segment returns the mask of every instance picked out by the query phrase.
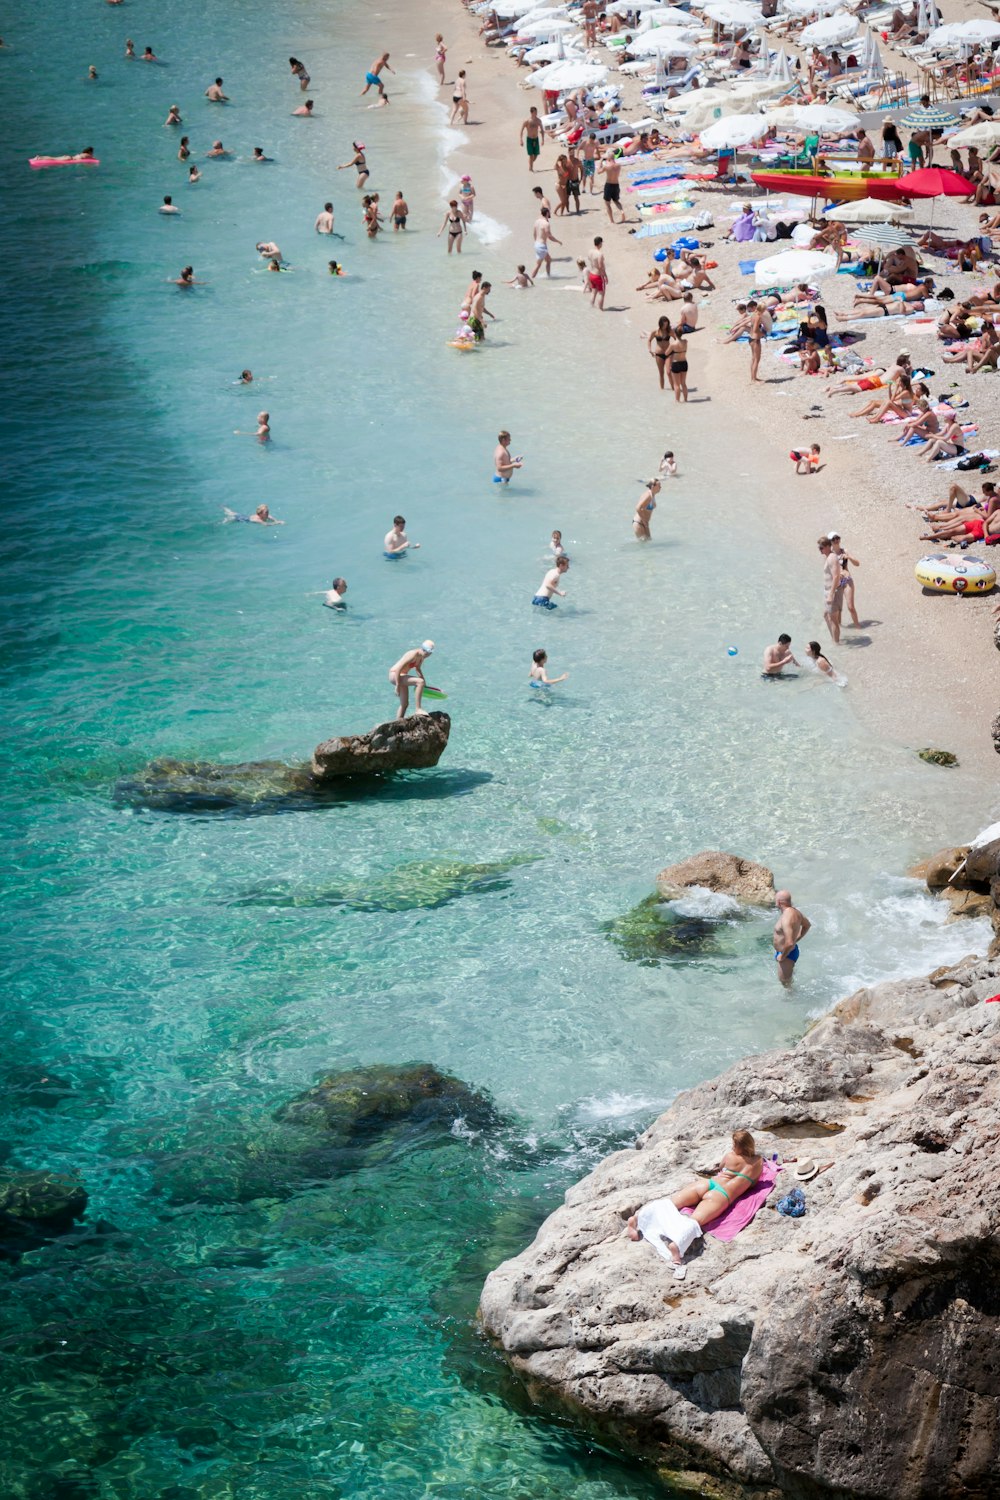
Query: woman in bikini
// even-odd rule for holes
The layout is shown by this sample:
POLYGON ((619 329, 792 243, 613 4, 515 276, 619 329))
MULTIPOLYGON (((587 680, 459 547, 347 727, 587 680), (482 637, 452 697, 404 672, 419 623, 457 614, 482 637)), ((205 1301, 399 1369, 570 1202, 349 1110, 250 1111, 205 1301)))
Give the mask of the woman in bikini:
MULTIPOLYGON (((671 1200, 678 1209, 689 1207, 693 1209, 693 1218, 703 1228, 724 1213, 733 1202, 757 1182, 763 1168, 763 1159, 757 1151, 752 1134, 746 1130, 737 1130, 732 1137, 732 1150, 726 1152, 714 1176, 696 1178, 694 1182, 672 1195, 671 1200)), ((628 1221, 628 1235, 633 1240, 640 1238, 637 1222, 637 1215, 633 1215, 628 1221)))
POLYGON ((676 401, 686 403, 688 399, 687 378, 688 369, 687 352, 688 346, 687 339, 675 330, 668 350, 670 358, 669 370, 676 401))
POLYGON ((364 152, 364 145, 355 141, 353 143, 355 154, 348 163, 340 164, 336 170, 343 170, 353 167, 357 168, 357 188, 361 189, 370 174, 366 164, 366 158, 364 152))
MULTIPOLYGON (((673 339, 673 335, 670 319, 666 316, 660 316, 657 327, 648 337, 647 348, 657 364, 660 390, 665 389, 665 373, 668 363, 670 346, 673 339), (657 346, 653 348, 654 341, 657 346)), ((671 374, 669 381, 672 390, 674 384, 671 374)))
POLYGON ((440 86, 444 86, 445 82, 445 65, 447 54, 447 50, 444 43, 442 34, 438 33, 435 39, 435 64, 437 69, 440 86))
POLYGON ((567 215, 569 211, 569 182, 570 170, 568 158, 564 153, 558 157, 555 165, 556 179, 557 202, 554 212, 554 216, 567 215))
POLYGON ((458 203, 457 199, 452 199, 438 232, 437 237, 447 228, 448 232, 447 248, 449 256, 454 250, 461 254, 463 236, 465 232, 466 222, 458 203))

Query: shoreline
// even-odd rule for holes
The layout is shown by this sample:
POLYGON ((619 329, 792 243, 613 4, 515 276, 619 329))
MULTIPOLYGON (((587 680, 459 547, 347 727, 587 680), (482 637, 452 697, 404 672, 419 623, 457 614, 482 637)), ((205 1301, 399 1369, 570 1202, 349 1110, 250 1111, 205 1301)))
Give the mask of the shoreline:
MULTIPOLYGON (((974 599, 925 594, 912 576, 915 559, 932 547, 916 540, 920 527, 892 489, 899 474, 908 498, 927 499, 943 492, 932 467, 890 450, 883 431, 849 419, 854 398, 834 398, 820 423, 800 420, 828 382, 792 375, 787 382, 757 386, 747 407, 749 353, 744 344, 725 348, 716 340, 734 299, 752 288, 735 267, 741 248, 723 242, 733 190, 698 192, 695 211, 708 207, 716 214, 715 228, 700 232, 712 243, 717 291, 708 296, 690 350, 692 390, 710 394, 712 403, 677 413, 669 391, 664 394, 665 442, 677 451, 684 483, 660 496, 684 507, 718 506, 725 526, 740 525, 741 487, 731 469, 752 471, 754 520, 774 539, 779 557, 815 558, 816 537, 836 524, 844 534, 844 546, 861 559, 856 585, 862 621, 877 622, 850 645, 850 632, 831 653, 850 681, 850 709, 872 737, 912 751, 929 746, 953 751, 966 771, 997 774, 989 727, 997 683, 991 613, 997 594, 974 599), (793 475, 786 450, 814 439, 823 443, 826 468, 806 479, 793 475), (703 491, 695 476, 721 439, 736 455, 723 470, 709 463, 703 491), (858 434, 852 441, 833 441, 846 433, 858 434)), ((536 91, 518 88, 522 76, 502 49, 484 47, 475 34, 479 19, 453 4, 440 3, 421 24, 431 38, 436 25, 449 45, 448 70, 468 66, 473 125, 463 128, 462 164, 476 180, 479 202, 504 205, 503 219, 511 223, 509 275, 530 244, 531 209, 505 210, 536 181, 553 197, 555 147, 545 141, 538 172, 529 180, 517 143, 518 111, 533 102, 536 91)), ((597 194, 560 255, 584 253, 595 233, 603 233, 610 275, 609 308, 587 339, 583 359, 594 358, 637 389, 654 378, 644 341, 660 310, 632 290, 643 279, 657 242, 637 241, 617 225, 611 230, 597 194)), ((929 357, 935 346, 897 323, 878 338, 869 322, 861 350, 913 347, 914 359, 929 357)), ((990 389, 962 379, 962 394, 977 397, 987 426, 990 389)), ((849 277, 824 281, 820 300, 833 307, 840 287, 849 277)), ((480 257, 508 253, 506 240, 476 246, 480 257)), ((658 457, 658 440, 651 439, 638 463, 646 468, 658 457)), ((821 607, 815 608, 813 632, 826 645, 821 607)), ((956 367, 940 367, 933 383, 949 384, 956 367)), ((626 101, 638 95, 638 86, 629 81, 622 92, 626 101)), ((774 375, 766 345, 761 376, 774 375)), ((821 599, 821 575, 817 565, 815 600, 821 599)), ((641 113, 625 105, 625 118, 641 113)))

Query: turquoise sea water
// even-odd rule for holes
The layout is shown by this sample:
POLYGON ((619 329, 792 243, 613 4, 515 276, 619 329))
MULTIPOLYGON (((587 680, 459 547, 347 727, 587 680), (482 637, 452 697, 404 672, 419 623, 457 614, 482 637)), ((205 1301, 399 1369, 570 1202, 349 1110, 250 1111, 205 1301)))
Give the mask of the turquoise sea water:
POLYGON ((7 852, 3 1154, 9 1164, 78 1171, 91 1197, 85 1229, 2 1267, 0 1491, 15 1497, 380 1497, 517 1495, 589 1500, 655 1494, 651 1476, 531 1409, 474 1332, 474 1304, 485 1271, 524 1244, 570 1182, 688 1086, 745 1053, 794 1038, 808 1015, 857 983, 928 966, 975 946, 897 872, 972 815, 974 789, 864 735, 844 695, 809 680, 762 688, 754 664, 777 619, 799 639, 813 627, 815 580, 780 560, 752 520, 753 475, 721 501, 708 412, 665 416, 655 391, 619 388, 613 369, 588 369, 571 292, 495 293, 491 349, 467 358, 446 347, 472 264, 501 280, 522 257, 530 205, 483 205, 515 234, 448 262, 437 230, 443 167, 460 167, 464 140, 445 134, 423 62, 400 45, 388 111, 355 97, 371 55, 414 25, 402 7, 235 4, 66 8, 40 0, 0 52, 8 124, 2 155, 7 312, 3 676, 8 715, 0 796, 7 852), (366 728, 393 710, 385 671, 403 648, 429 634, 439 643, 431 677, 448 691, 453 738, 438 771, 329 806, 253 816, 144 811, 115 796, 115 784, 160 754, 220 761, 304 757, 320 738, 366 728), (274 1179, 272 1113, 322 1073, 363 1064, 427 1060, 492 1097, 503 1124, 387 1139, 323 1177, 274 1179), (720 925, 706 948, 649 968, 627 960, 601 928, 646 895, 659 865, 705 845, 738 849, 771 863, 815 921, 794 997, 775 985, 765 919, 720 925), (363 137, 383 204, 405 188, 413 230, 370 246, 359 231, 353 174, 331 170, 363 137), (668 444, 682 450, 683 481, 663 496, 650 549, 630 540, 634 482, 668 444), (556 525, 573 555, 566 605, 544 620, 529 605, 556 525), (522 481, 500 496, 489 483, 491 445, 502 422, 528 458, 522 481), (543 642, 570 682, 541 704, 525 688, 531 648, 543 642), (101 168, 29 173, 27 157, 94 143, 101 168), (380 540, 398 508, 422 550, 398 566, 383 563, 380 540), (204 180, 189 188, 164 116, 176 100, 204 180), (318 118, 302 122, 286 60, 294 51, 312 70, 318 118), (246 512, 265 499, 285 528, 222 526, 222 506, 246 512), (349 578, 351 608, 339 619, 319 602, 334 572, 349 578), (274 237, 294 271, 263 274, 253 245, 274 237), (319 241, 311 222, 330 196, 344 241, 319 241), (162 56, 162 68, 123 61, 125 35, 162 56), (268 407, 274 443, 232 435, 268 407), (208 285, 186 294, 166 283, 189 261, 208 285), (218 71, 234 104, 213 111, 201 93, 218 71), (267 381, 246 391, 232 384, 244 364, 267 381), (165 191, 184 209, 175 221, 154 212, 165 191), (219 134, 237 159, 202 160, 219 134), (259 143, 275 162, 246 161, 259 143))

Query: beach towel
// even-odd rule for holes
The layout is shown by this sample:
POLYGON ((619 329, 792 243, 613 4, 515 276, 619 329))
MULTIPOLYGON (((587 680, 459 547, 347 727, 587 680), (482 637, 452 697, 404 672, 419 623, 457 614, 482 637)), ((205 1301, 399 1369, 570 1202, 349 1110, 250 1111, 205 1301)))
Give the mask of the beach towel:
MULTIPOLYGON (((776 1182, 779 1168, 774 1161, 765 1161, 757 1183, 737 1199, 715 1220, 705 1227, 705 1232, 722 1241, 729 1241, 750 1224, 768 1197, 776 1182)), ((693 1210, 685 1208, 680 1213, 690 1215, 693 1210)))
POLYGON ((683 1212, 689 1216, 685 1219, 669 1197, 651 1202, 638 1210, 637 1224, 642 1235, 666 1261, 676 1264, 666 1243, 666 1239, 673 1240, 683 1257, 694 1240, 701 1237, 699 1225, 691 1220, 689 1209, 683 1212))
MULTIPOLYGON (((962 459, 966 455, 957 455, 956 457, 939 462, 934 466, 941 471, 956 471, 962 459)), ((980 450, 983 461, 990 461, 1000 455, 1000 450, 984 449, 980 450)))
POLYGON ((678 231, 696 228, 696 222, 694 218, 672 220, 667 222, 657 222, 645 224, 633 232, 635 238, 646 238, 678 233, 678 231))
POLYGON ((757 263, 757 260, 741 260, 739 263, 740 274, 747 275, 753 274, 757 263))

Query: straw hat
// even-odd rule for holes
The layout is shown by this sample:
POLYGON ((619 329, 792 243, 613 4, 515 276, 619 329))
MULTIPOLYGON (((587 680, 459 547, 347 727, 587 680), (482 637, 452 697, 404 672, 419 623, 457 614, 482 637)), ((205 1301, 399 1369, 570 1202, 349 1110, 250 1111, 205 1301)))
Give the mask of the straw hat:
POLYGON ((806 1157, 801 1160, 796 1167, 794 1174, 796 1180, 802 1182, 811 1180, 818 1174, 819 1168, 817 1163, 812 1157, 806 1157))

